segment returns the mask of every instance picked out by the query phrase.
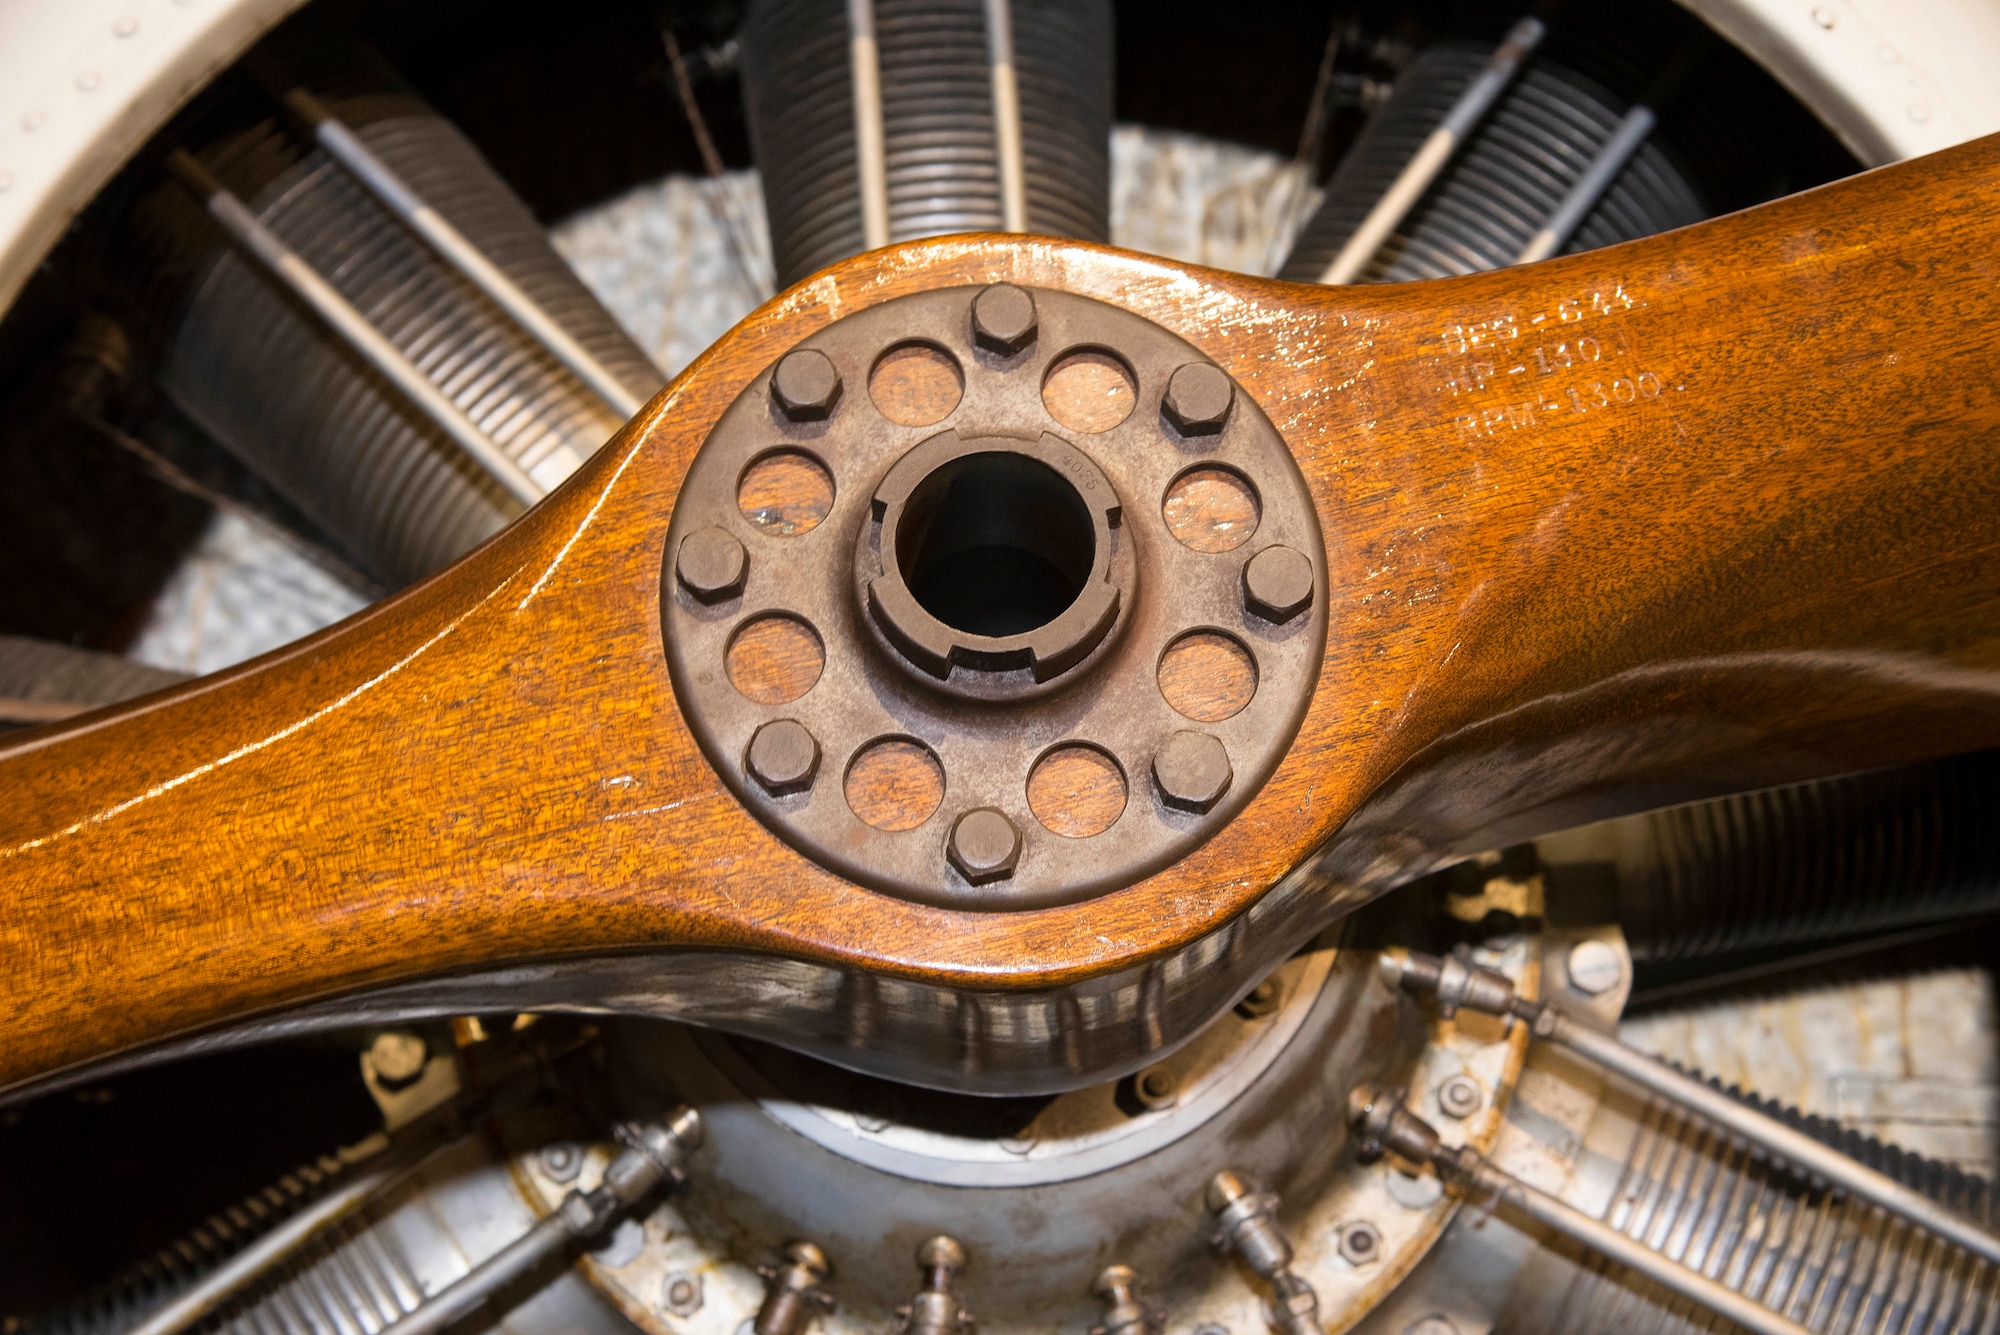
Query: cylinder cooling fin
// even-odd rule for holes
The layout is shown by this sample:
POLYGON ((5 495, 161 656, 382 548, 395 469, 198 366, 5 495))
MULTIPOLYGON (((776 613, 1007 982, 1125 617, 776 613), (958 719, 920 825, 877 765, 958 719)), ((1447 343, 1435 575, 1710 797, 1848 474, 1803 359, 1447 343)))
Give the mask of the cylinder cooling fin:
MULTIPOLYGON (((740 35, 744 91, 752 141, 762 178, 780 286, 866 248, 858 160, 850 8, 839 0, 758 0, 750 6, 740 35)), ((877 0, 872 9, 888 202, 888 240, 895 242, 960 231, 999 230, 1004 226, 1000 148, 990 56, 989 5, 985 0, 877 0)), ((1028 231, 1099 241, 1109 240, 1109 142, 1112 106, 1111 9, 1106 0, 1015 0, 996 7, 1009 13, 1018 101, 1028 231)))
MULTIPOLYGON (((501 528, 520 507, 254 263, 227 246, 190 196, 169 184, 136 208, 129 240, 150 305, 137 318, 164 328, 159 384, 181 409, 387 583, 401 585, 440 568, 501 528)), ((500 450, 547 487, 565 476, 621 426, 620 419, 274 111, 208 141, 200 154, 212 171, 411 360, 500 450)), ((538 223, 459 131, 370 61, 346 53, 315 61, 306 83, 381 158, 641 398, 661 384, 658 372, 554 251, 538 223)))
MULTIPOLYGON (((1612 137, 1627 109, 1616 96, 1583 76, 1542 56, 1524 70, 1362 272, 1360 282, 1399 282, 1477 272, 1511 265, 1612 137)), ((1296 238, 1279 276, 1295 281, 1315 282, 1483 68, 1494 49, 1482 43, 1446 42, 1418 53, 1401 73, 1387 102, 1373 115, 1327 184, 1324 201, 1296 238)), ((1659 142, 1641 145, 1566 244, 1570 254, 1697 222, 1712 211, 1659 142)))

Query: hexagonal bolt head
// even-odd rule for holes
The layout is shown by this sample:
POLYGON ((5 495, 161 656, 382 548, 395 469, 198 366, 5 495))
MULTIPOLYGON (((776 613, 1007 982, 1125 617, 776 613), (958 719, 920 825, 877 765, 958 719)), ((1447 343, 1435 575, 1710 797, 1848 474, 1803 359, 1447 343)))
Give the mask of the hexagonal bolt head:
POLYGON ((1012 875, 1017 865, 1021 846, 1020 832, 1006 815, 993 808, 978 808, 963 814, 953 825, 948 842, 947 859, 969 883, 977 885, 1005 879, 1012 875))
POLYGON ((751 777, 773 796, 782 796, 807 790, 813 785, 820 759, 820 750, 816 739, 803 725, 793 720, 779 720, 762 725, 753 736, 746 760, 746 767, 751 777))
POLYGON ((1234 386, 1228 375, 1219 368, 1204 362, 1179 367, 1170 378, 1162 402, 1163 413, 1183 436, 1200 436, 1219 434, 1233 405, 1234 386))
POLYGON ((979 346, 1004 356, 1020 352, 1033 341, 1037 332, 1037 316, 1032 296, 1026 291, 1011 284, 997 283, 987 287, 975 298, 972 308, 972 320, 975 339, 979 346))
POLYGON ((1440 1085, 1436 1096, 1440 1110, 1445 1116, 1461 1120, 1479 1110, 1484 1101, 1483 1091, 1478 1081, 1469 1075, 1460 1074, 1449 1078, 1440 1085))
POLYGON ((1246 564, 1243 574, 1243 586, 1246 606, 1250 612, 1272 623, 1284 623, 1310 605, 1314 590, 1314 577, 1311 563, 1304 555, 1289 547, 1274 545, 1259 552, 1246 564))
POLYGON ((1198 814, 1209 811, 1228 790, 1233 779, 1233 772, 1227 751, 1222 742, 1210 735, 1191 731, 1177 731, 1153 755, 1153 774, 1162 799, 1170 807, 1198 814))
POLYGON ((774 401, 790 421, 822 420, 829 416, 841 393, 842 381, 831 360, 817 349, 797 349, 781 358, 772 375, 771 388, 774 401))
POLYGON ((1566 966, 1570 985, 1578 991, 1591 996, 1599 996, 1614 989, 1624 977, 1624 969, 1618 951, 1603 940, 1590 939, 1578 943, 1567 953, 1566 966))
POLYGON ((1339 1255, 1351 1265, 1359 1266, 1371 1263, 1379 1259, 1382 1247, 1381 1235, 1376 1226, 1367 1221, 1355 1221, 1338 1226, 1337 1235, 1337 1248, 1339 1255))
POLYGON ((690 595, 704 604, 715 604, 738 596, 743 592, 747 578, 748 555, 742 543, 721 528, 709 527, 695 531, 682 541, 676 560, 677 579, 690 595))

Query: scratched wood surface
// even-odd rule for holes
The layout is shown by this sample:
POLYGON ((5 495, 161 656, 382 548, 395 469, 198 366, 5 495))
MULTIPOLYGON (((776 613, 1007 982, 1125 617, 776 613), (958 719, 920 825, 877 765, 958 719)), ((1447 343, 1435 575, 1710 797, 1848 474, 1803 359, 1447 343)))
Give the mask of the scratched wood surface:
POLYGON ((1582 256, 1448 282, 1375 289, 1306 289, 1074 244, 997 237, 940 239, 857 258, 776 299, 697 362, 563 489, 453 569, 328 631, 230 672, 10 741, 0 753, 0 1008, 8 1033, 0 1084, 307 1000, 491 962, 688 946, 767 952, 954 987, 1065 987, 1171 954, 1272 895, 1292 895, 1321 921, 1455 850, 1664 800, 2000 744, 1999 141, 1985 141, 1702 226, 1582 256), (841 314, 911 290, 997 280, 1070 287, 1153 318, 1204 348, 1263 406, 1300 458, 1327 533, 1331 627, 1320 686, 1288 759, 1238 819, 1178 866, 1095 902, 1020 914, 957 914, 875 896, 813 866, 740 809, 701 757, 677 713, 662 655, 657 605, 663 538, 682 470, 725 404, 783 349, 841 314))

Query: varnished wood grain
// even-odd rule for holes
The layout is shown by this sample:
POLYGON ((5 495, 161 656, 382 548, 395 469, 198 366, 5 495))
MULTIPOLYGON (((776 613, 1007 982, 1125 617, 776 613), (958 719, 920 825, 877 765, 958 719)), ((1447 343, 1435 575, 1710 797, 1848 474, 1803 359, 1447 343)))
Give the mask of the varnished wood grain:
POLYGON ((776 299, 687 371, 562 490, 450 571, 323 634, 203 681, 11 741, 0 755, 0 1013, 8 1022, 0 1085, 256 1013, 490 963, 695 948, 777 956, 986 994, 1135 977, 1229 924, 1232 967, 1247 970, 1395 880, 1485 844, 1617 810, 2000 743, 2000 246, 2000 142, 1985 141, 1701 226, 1586 255, 1448 282, 1373 289, 1301 288, 1052 240, 947 238, 859 257, 776 299), (729 798, 679 720, 658 641, 661 548, 679 476, 724 405, 782 350, 839 315, 915 289, 998 280, 1064 286, 1154 318, 1205 349, 1262 405, 1300 458, 1326 533, 1331 626, 1320 686, 1291 754, 1231 826, 1172 869, 1094 902, 1021 914, 958 914, 879 897, 820 871, 729 798))
POLYGON ((1158 684, 1165 701, 1184 717, 1197 722, 1214 723, 1233 717, 1251 701, 1257 688, 1256 665, 1250 652, 1233 637, 1213 632, 1198 632, 1183 636, 1168 647, 1158 666, 1158 684))
POLYGON ((1116 761, 1093 746, 1074 744, 1062 746, 1042 757, 1028 776, 1027 795, 1030 809, 1044 827, 1067 838, 1087 838, 1107 830, 1123 812, 1128 802, 1128 785, 1116 761))
POLYGON ((963 395, 963 376, 954 359, 941 349, 925 343, 908 343, 892 348, 877 361, 869 377, 869 395, 879 410, 891 421, 906 426, 926 426, 943 420, 956 408, 963 395))
POLYGON ((1135 392, 1130 373, 1119 360, 1103 352, 1087 349, 1064 356, 1049 369, 1043 385, 1043 400, 1057 424, 1072 431, 1088 434, 1104 432, 1124 421, 1134 409, 1135 392))

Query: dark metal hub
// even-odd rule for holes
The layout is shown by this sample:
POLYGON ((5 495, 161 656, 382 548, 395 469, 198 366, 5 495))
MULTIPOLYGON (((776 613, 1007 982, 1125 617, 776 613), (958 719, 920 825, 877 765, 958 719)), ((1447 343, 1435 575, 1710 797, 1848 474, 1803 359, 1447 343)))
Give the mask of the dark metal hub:
POLYGON ((941 906, 997 910, 1051 906, 1126 886, 1186 855, 1241 810, 1277 765, 1301 722, 1325 648, 1325 558, 1311 497, 1282 439, 1243 389, 1192 345, 1140 317, 1086 297, 999 284, 901 297, 839 320, 785 354, 726 410, 689 469, 671 524, 660 588, 664 641, 679 703, 707 755, 743 803, 801 852, 864 886, 941 906))
POLYGON ((1082 451, 1050 433, 1032 441, 994 437, 966 439, 952 431, 925 440, 896 463, 873 495, 873 521, 862 528, 855 569, 875 625, 901 659, 921 671, 939 688, 976 699, 1019 696, 1080 666, 1106 639, 1138 579, 1130 544, 1115 543, 1121 508, 1109 480, 1082 451))

